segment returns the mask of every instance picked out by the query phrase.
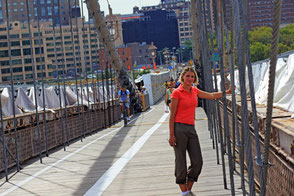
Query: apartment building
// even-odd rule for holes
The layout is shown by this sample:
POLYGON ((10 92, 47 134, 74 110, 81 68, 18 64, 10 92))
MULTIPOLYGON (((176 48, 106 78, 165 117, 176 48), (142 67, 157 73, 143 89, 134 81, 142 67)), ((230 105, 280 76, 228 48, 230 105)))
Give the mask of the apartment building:
POLYGON ((35 76, 39 81, 42 77, 42 70, 43 72, 43 77, 49 79, 56 78, 58 73, 63 77, 74 77, 75 69, 75 65, 77 73, 81 74, 92 70, 91 66, 96 68, 99 62, 98 53, 99 41, 97 38, 96 29, 93 24, 86 23, 83 29, 82 18, 79 18, 77 26, 74 22, 73 31, 70 26, 62 26, 62 31, 56 27, 55 30, 55 37, 51 22, 41 22, 40 29, 40 37, 41 41, 39 43, 39 35, 37 25, 34 21, 31 25, 31 35, 29 32, 27 23, 15 22, 10 23, 11 27, 9 31, 10 35, 9 39, 5 23, 0 25, 0 67, 1 65, 0 80, 1 83, 7 83, 11 80, 10 73, 10 64, 8 48, 8 42, 10 39, 13 74, 13 80, 27 83, 32 81, 33 75, 33 61, 35 64, 35 76), (74 42, 72 42, 72 32, 73 32, 73 38, 74 42), (30 41, 30 37, 32 37, 32 44, 30 41))
POLYGON ((137 42, 141 43, 145 42, 149 45, 152 41, 159 51, 166 47, 171 48, 175 47, 178 48, 179 46, 178 25, 176 16, 175 12, 171 10, 166 10, 159 9, 155 10, 145 11, 138 14, 134 14, 122 15, 123 35, 124 43, 130 43, 137 42))
POLYGON ((191 40, 192 34, 192 28, 190 18, 189 10, 190 2, 186 0, 162 0, 160 4, 152 6, 146 6, 142 7, 141 11, 148 11, 158 9, 173 10, 176 14, 178 22, 178 30, 180 45, 183 45, 186 40, 191 40))
MULTIPOLYGON (((55 19, 54 24, 60 24, 61 19, 61 24, 65 25, 69 25, 69 19, 72 17, 80 17, 79 1, 75 0, 66 1, 64 0, 60 0, 60 6, 59 8, 58 2, 59 0, 28 0, 29 14, 30 20, 38 20, 39 17, 43 21, 52 21, 52 15, 55 14, 55 19), (58 17, 60 13, 61 17, 58 17), (70 17, 70 12, 72 14, 70 17)), ((19 21, 23 22, 27 21, 26 0, 7 0, 8 9, 9 21, 19 21)), ((5 22, 6 20, 6 0, 0 0, 0 23, 5 22)))
MULTIPOLYGON (((273 15, 273 1, 271 0, 248 0, 247 3, 247 9, 248 25, 249 29, 252 29, 258 27, 265 26, 272 27, 273 15)), ((294 0, 284 0, 282 1, 281 14, 281 25, 289 24, 294 23, 294 0)), ((228 17, 231 17, 231 2, 230 0, 226 0, 226 8, 228 15, 228 17)), ((227 23, 229 24, 229 19, 227 19, 227 23)))

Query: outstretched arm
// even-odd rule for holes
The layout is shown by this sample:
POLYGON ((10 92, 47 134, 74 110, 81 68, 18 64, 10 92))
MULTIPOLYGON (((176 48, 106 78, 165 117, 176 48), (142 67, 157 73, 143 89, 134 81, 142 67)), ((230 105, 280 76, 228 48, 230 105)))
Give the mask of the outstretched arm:
MULTIPOLYGON (((205 91, 199 90, 198 97, 204 99, 217 99, 222 98, 222 94, 224 93, 220 92, 216 92, 210 93, 205 91)), ((231 85, 228 90, 227 89, 225 93, 227 94, 231 94, 231 85)))
POLYGON ((174 132, 174 124, 176 112, 177 112, 178 100, 174 98, 172 98, 171 101, 170 113, 169 126, 170 134, 169 141, 170 145, 174 147, 176 142, 176 140, 174 132))

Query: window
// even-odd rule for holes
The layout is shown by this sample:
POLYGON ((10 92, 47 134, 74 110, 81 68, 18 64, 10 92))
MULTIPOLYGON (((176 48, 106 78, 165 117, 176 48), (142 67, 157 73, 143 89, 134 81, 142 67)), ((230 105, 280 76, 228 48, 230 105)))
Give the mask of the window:
POLYGON ((49 48, 48 47, 47 52, 54 52, 54 48, 49 48))
POLYGON ((37 73, 37 77, 39 78, 46 77, 46 73, 44 72, 42 73, 37 73))
POLYGON ((32 71, 32 66, 26 66, 25 69, 25 71, 32 71))
MULTIPOLYGON (((39 48, 35 48, 35 54, 40 54, 40 48, 38 47, 39 48)), ((44 54, 44 49, 45 48, 41 47, 41 53, 44 54)))
POLYGON ((4 74, 10 73, 10 68, 5 68, 7 69, 1 69, 1 73, 4 74))
POLYGON ((41 15, 43 18, 46 14, 46 8, 45 7, 41 7, 41 15))
POLYGON ((21 65, 22 64, 22 60, 20 59, 16 59, 18 60, 12 60, 12 65, 21 65))
MULTIPOLYGON (((34 44, 36 45, 39 44, 39 40, 34 40, 34 44)), ((41 38, 40 42, 41 40, 40 44, 43 44, 43 40, 41 38)))
POLYGON ((30 45, 30 40, 23 40, 22 43, 23 46, 28 45, 30 45))
POLYGON ((14 75, 13 78, 15 80, 23 80, 23 75, 14 75))
POLYGON ((20 41, 12 41, 11 44, 11 46, 20 46, 20 41))
POLYGON ((10 64, 10 62, 8 61, 0 61, 0 65, 3 66, 11 65, 10 64))
POLYGON ((11 55, 14 56, 21 56, 21 49, 13 49, 15 50, 11 50, 11 55))
POLYGON ((8 43, 6 42, 0 42, 0 47, 8 47, 8 43))
POLYGON ((19 38, 19 34, 14 34, 10 35, 10 38, 13 39, 19 38))
POLYGON ((33 79, 33 74, 26 74, 25 77, 27 79, 33 79))
POLYGON ((13 73, 22 72, 23 71, 22 67, 17 67, 13 68, 13 73))
POLYGON ((39 65, 37 65, 37 70, 41 70, 41 67, 44 71, 45 69, 45 65, 42 65, 42 67, 39 65))
MULTIPOLYGON (((40 58, 38 58, 40 57, 36 58, 36 62, 40 62, 40 58)), ((44 57, 42 57, 42 62, 44 62, 44 57)))
MULTIPOLYGON (((39 33, 37 31, 35 34, 34 32, 34 37, 38 37, 39 35, 39 33)), ((42 33, 40 31, 40 36, 42 36, 42 33)))
POLYGON ((23 55, 31 55, 31 51, 30 48, 26 48, 28 49, 23 49, 23 55))
POLYGON ((31 58, 28 58, 24 59, 24 64, 31 64, 32 62, 31 58))
POLYGON ((22 38, 28 38, 29 36, 28 32, 27 34, 22 34, 22 38))
POLYGON ((0 53, 0 57, 8 57, 8 50, 1 50, 0 53))

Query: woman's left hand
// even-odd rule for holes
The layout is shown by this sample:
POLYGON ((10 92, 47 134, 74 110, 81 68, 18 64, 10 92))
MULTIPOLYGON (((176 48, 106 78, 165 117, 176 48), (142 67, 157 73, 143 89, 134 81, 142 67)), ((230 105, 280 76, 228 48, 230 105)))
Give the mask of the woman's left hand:
POLYGON ((226 94, 231 94, 232 92, 232 86, 230 85, 228 90, 226 90, 226 94))

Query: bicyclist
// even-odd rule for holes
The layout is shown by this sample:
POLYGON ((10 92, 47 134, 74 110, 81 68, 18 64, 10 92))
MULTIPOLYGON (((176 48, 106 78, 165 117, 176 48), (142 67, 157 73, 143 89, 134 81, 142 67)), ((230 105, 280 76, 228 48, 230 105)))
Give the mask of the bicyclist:
POLYGON ((130 120, 129 115, 130 117, 129 102, 130 99, 129 98, 130 94, 129 89, 128 91, 125 85, 122 85, 121 89, 118 93, 118 98, 121 103, 120 102, 121 106, 121 118, 123 118, 123 110, 124 110, 123 106, 124 108, 123 104, 124 106, 123 101, 125 104, 125 105, 128 115, 127 119, 128 121, 130 120))

